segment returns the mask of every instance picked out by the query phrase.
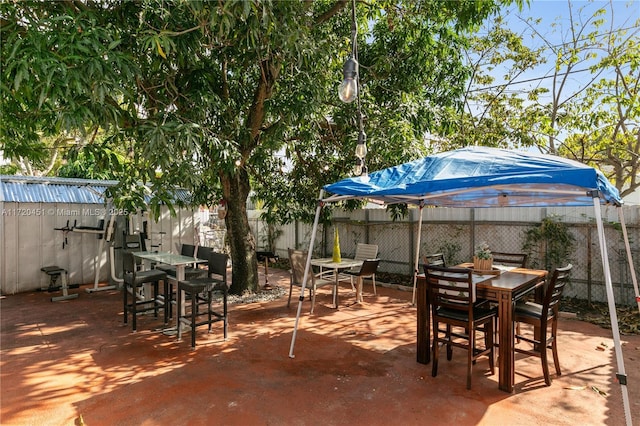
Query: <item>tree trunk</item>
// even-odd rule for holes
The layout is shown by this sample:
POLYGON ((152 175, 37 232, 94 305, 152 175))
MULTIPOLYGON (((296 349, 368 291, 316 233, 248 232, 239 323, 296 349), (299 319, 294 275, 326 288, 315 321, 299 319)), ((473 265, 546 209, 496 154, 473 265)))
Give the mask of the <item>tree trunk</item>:
POLYGON ((225 220, 232 264, 232 278, 229 293, 239 295, 246 290, 254 292, 258 290, 258 275, 255 237, 252 233, 249 224, 246 205, 250 188, 248 175, 243 168, 237 168, 233 174, 222 174, 221 179, 224 195, 226 202, 227 212, 225 220))

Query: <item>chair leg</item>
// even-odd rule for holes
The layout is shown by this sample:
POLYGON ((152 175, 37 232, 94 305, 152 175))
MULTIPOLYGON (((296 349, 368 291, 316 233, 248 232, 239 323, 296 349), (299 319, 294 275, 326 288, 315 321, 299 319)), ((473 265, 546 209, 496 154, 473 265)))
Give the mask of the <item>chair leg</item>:
POLYGON ((309 291, 311 292, 311 308, 310 313, 313 313, 314 309, 315 303, 316 292, 314 287, 310 287, 309 291))
POLYGON ((177 340, 179 341, 181 338, 182 326, 181 322, 182 318, 182 303, 183 305, 182 291, 179 284, 177 286, 176 296, 177 304, 176 316, 177 318, 177 340))
POLYGON ((128 305, 127 307, 128 299, 128 294, 127 285, 128 284, 124 283, 123 290, 123 310, 124 314, 123 323, 126 324, 128 323, 128 305))
POLYGON ((491 375, 495 374, 495 365, 494 360, 495 350, 493 338, 494 338, 493 320, 485 324, 485 337, 489 337, 485 347, 490 349, 489 354, 489 360, 491 375))
POLYGON ((224 340, 228 339, 227 338, 228 324, 228 317, 227 296, 227 290, 223 290, 223 313, 224 317, 223 322, 223 332, 224 340))
POLYGON ((132 324, 133 332, 137 332, 137 288, 134 284, 132 287, 132 304, 131 302, 132 310, 132 324))
POLYGON ((452 360, 452 345, 450 344, 451 340, 451 325, 447 324, 446 332, 447 340, 447 360, 450 361, 452 360))
POLYGON ((158 297, 159 281, 155 281, 153 284, 153 298, 154 314, 154 318, 158 318, 158 308, 159 310, 158 297))
POLYGON ((547 331, 545 326, 545 330, 540 330, 540 340, 541 344, 537 346, 540 353, 541 362, 544 376, 545 384, 549 387, 551 383, 550 376, 548 365, 547 354, 546 333, 547 331))
POLYGON ((472 389, 471 388, 471 381, 473 362, 473 357, 475 345, 475 327, 471 327, 473 328, 469 331, 469 340, 468 345, 469 343, 467 358, 468 356, 467 365, 467 381, 466 385, 468 390, 472 389))
POLYGON ((195 348, 195 339, 196 327, 195 327, 198 310, 197 292, 192 290, 191 295, 191 344, 192 348, 195 348))
POLYGON ((291 301, 293 285, 291 284, 290 283, 290 287, 288 300, 287 307, 290 307, 290 301, 291 301))
POLYGON ((170 293, 169 280, 165 279, 163 282, 164 312, 164 325, 168 324, 170 316, 170 313, 172 310, 171 304, 172 300, 170 293))
POLYGON ((439 344, 438 340, 439 334, 438 327, 438 323, 435 318, 435 310, 432 306, 431 312, 432 330, 433 335, 431 352, 432 350, 432 377, 436 377, 438 368, 438 360, 439 344))
POLYGON ((374 273, 371 277, 373 285, 373 291, 374 295, 377 295, 376 284, 375 274, 374 273))
POLYGON ((207 293, 207 302, 208 322, 208 333, 211 333, 212 325, 212 310, 211 306, 212 302, 212 290, 208 290, 207 293))
POLYGON ((551 345, 553 355, 554 363, 556 371, 557 376, 561 376, 561 372, 558 354, 557 349, 557 321, 555 317, 552 322, 552 347, 551 345))

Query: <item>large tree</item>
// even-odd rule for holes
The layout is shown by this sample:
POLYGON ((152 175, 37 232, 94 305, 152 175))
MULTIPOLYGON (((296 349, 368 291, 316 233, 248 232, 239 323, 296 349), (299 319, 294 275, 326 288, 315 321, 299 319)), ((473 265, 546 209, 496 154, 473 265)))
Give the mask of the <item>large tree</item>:
MULTIPOLYGON (((144 199, 140 184, 150 185, 156 195, 151 206, 172 201, 170 188, 179 185, 193 191, 193 204, 211 204, 223 199, 227 206, 226 222, 233 266, 232 293, 257 289, 256 243, 249 227, 245 205, 253 189, 273 221, 308 217, 320 185, 350 174, 358 129, 355 104, 341 104, 336 94, 344 62, 351 51, 351 2, 344 0, 293 1, 112 1, 71 0, 62 2, 5 2, 0 5, 2 37, 2 128, 0 136, 6 156, 34 156, 40 149, 41 135, 77 130, 89 136, 99 128, 109 135, 99 142, 115 152, 128 152, 131 159, 117 170, 120 184, 112 193, 116 202, 141 205, 144 199)), ((469 72, 460 53, 468 32, 510 0, 447 1, 373 0, 357 2, 358 38, 362 108, 369 147, 367 162, 371 169, 409 160, 426 153, 425 133, 447 134, 461 106, 461 95, 469 72)))

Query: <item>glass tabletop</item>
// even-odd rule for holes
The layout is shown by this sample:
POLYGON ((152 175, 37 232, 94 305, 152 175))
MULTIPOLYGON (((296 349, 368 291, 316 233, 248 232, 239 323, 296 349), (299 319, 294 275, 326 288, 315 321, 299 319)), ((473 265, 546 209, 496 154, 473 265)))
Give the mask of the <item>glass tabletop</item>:
POLYGON ((139 258, 151 261, 175 266, 191 264, 196 263, 206 263, 207 260, 191 256, 186 256, 172 253, 168 252, 156 252, 144 251, 142 252, 134 252, 133 255, 139 258))

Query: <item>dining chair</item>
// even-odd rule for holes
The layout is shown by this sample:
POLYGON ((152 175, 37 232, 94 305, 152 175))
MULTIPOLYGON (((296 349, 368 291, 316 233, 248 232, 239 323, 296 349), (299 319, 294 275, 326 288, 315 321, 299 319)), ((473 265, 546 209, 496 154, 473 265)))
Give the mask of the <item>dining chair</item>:
MULTIPOLYGON (((287 307, 289 307, 291 299, 293 287, 302 287, 308 252, 300 250, 296 250, 289 248, 288 251, 291 269, 290 270, 290 287, 287 307)), ((311 296, 311 313, 313 313, 315 302, 317 288, 327 285, 333 286, 334 305, 335 304, 337 291, 337 281, 333 279, 326 279, 320 274, 314 274, 310 267, 306 288, 308 288, 311 296)))
POLYGON ((135 333, 137 330, 137 315, 144 312, 153 311, 157 319, 159 307, 165 309, 165 321, 166 319, 166 308, 167 304, 159 298, 159 281, 166 283, 167 277, 166 273, 156 269, 152 269, 145 271, 139 271, 137 263, 132 252, 128 250, 124 250, 122 254, 123 262, 123 299, 124 323, 127 324, 129 313, 132 317, 132 328, 135 333), (145 293, 144 284, 149 284, 152 289, 152 294, 145 293), (131 301, 129 301, 129 294, 131 294, 131 301))
MULTIPOLYGON (((379 265, 380 259, 368 259, 363 262, 361 267, 357 270, 348 270, 343 272, 358 280, 356 281, 358 298, 357 302, 362 302, 363 300, 362 294, 363 286, 363 282, 365 278, 369 278, 374 277, 376 272, 379 265)), ((375 284, 374 286, 374 295, 375 293, 375 284)))
POLYGON ((547 350, 551 348, 557 377, 561 375, 557 346, 557 324, 559 305, 563 290, 568 282, 572 265, 568 264, 564 267, 555 269, 545 292, 542 304, 529 301, 521 301, 516 303, 514 317, 516 323, 526 323, 532 325, 537 335, 525 335, 516 329, 516 337, 518 341, 524 341, 534 346, 531 348, 521 348, 514 345, 514 352, 540 357, 546 386, 551 384, 547 359, 547 350))
POLYGON ((527 266, 528 255, 523 253, 516 253, 500 252, 492 251, 493 264, 500 265, 517 267, 524 268, 527 266))
POLYGON ((472 365, 482 356, 488 356, 490 371, 494 374, 494 321, 498 310, 487 305, 479 306, 474 304, 475 294, 475 288, 473 281, 472 270, 467 268, 450 268, 428 265, 424 265, 425 274, 433 324, 432 357, 432 376, 436 378, 438 369, 438 356, 440 344, 447 346, 447 360, 452 360, 452 347, 458 347, 467 350, 467 389, 471 388, 472 365), (475 333, 479 331, 484 334, 484 345, 480 348, 475 333), (441 329, 441 324, 446 327, 441 329))
MULTIPOLYGON (((370 259, 376 259, 378 255, 378 245, 372 244, 358 243, 356 247, 356 251, 354 256, 354 260, 363 261, 370 259)), ((353 291, 355 290, 354 283, 354 277, 357 277, 361 268, 352 268, 342 272, 339 276, 339 281, 344 281, 349 280, 353 291)), ((374 296, 376 293, 376 283, 375 270, 374 273, 364 277, 372 280, 373 290, 374 296)))
POLYGON ((213 323, 223 321, 223 338, 227 340, 228 324, 228 295, 227 272, 228 255, 212 251, 208 256, 207 271, 207 276, 178 281, 177 308, 177 340, 181 339, 183 325, 189 326, 191 331, 191 347, 196 348, 196 328, 203 325, 207 325, 209 334, 211 332, 213 323), (221 306, 214 309, 214 293, 221 293, 221 306), (190 304, 183 309, 182 291, 185 293, 184 301, 190 300, 190 304), (205 309, 200 310, 201 306, 205 309))
POLYGON ((435 253, 433 254, 428 254, 423 256, 423 262, 428 265, 446 267, 446 263, 445 258, 443 253, 435 253))

